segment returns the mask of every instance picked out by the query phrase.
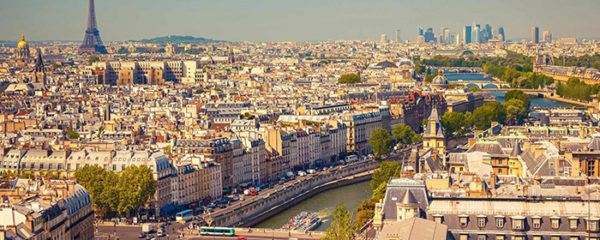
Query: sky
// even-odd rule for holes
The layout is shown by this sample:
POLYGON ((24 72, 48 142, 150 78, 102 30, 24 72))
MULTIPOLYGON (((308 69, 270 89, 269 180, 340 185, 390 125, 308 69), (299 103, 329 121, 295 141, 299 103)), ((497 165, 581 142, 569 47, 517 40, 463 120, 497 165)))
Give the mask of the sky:
MULTIPOLYGON (((395 38, 395 31, 399 29, 403 40, 415 40, 418 27, 432 27, 437 35, 441 27, 448 27, 454 32, 461 32, 462 27, 476 23, 483 25, 489 23, 494 28, 504 26, 507 39, 530 38, 532 26, 540 26, 540 36, 544 30, 550 31, 554 37, 600 37, 600 0, 313 0, 100 0, 96 0, 96 11, 98 26, 103 41, 135 40, 170 35, 188 35, 228 41, 298 41, 360 39, 377 39, 385 32, 390 40, 395 38)), ((86 26, 88 0, 0 0, 0 40, 18 40, 22 31, 31 41, 50 40, 82 40, 86 26)))

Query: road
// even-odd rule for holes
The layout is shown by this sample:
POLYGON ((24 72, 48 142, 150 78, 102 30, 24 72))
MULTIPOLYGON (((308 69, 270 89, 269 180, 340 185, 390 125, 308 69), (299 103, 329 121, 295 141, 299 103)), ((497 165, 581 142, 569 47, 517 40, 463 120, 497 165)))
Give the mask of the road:
MULTIPOLYGON (((142 230, 141 225, 116 225, 116 234, 119 239, 138 239, 139 234, 142 230)), ((114 239, 115 226, 108 224, 99 225, 95 234, 97 239, 114 239)), ((174 223, 165 226, 165 233, 169 236, 165 237, 157 238, 158 239, 176 239, 179 234, 181 229, 184 229, 184 225, 180 223, 174 223)), ((156 231, 156 224, 154 224, 154 228, 156 231)), ((156 236, 155 232, 152 236, 156 236)))

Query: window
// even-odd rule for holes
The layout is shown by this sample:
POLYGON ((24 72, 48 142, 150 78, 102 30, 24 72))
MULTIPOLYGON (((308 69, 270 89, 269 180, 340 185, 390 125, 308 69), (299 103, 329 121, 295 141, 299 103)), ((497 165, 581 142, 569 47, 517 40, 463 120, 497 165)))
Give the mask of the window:
POLYGON ((439 215, 435 215, 434 217, 434 221, 437 223, 442 223, 443 220, 443 216, 439 215))
POLYGON ((526 240, 526 237, 524 236, 515 236, 514 235, 513 240, 526 240))
POLYGON ((459 240, 468 240, 469 238, 468 239, 468 234, 461 234, 459 238, 459 240))
POLYGON ((593 232, 598 231, 598 220, 591 219, 593 220, 588 219, 587 222, 587 231, 591 231, 593 232))
POLYGON ((578 221, 578 219, 576 218, 570 218, 569 221, 569 225, 570 229, 577 229, 578 221))
POLYGON ((39 166, 40 169, 43 169, 44 168, 44 164, 42 163, 40 163, 39 166))
POLYGON ((570 240, 579 240, 579 237, 575 236, 573 236, 568 239, 570 240))
POLYGON ((533 236, 533 240, 542 240, 542 237, 540 236, 533 236))
POLYGON ((554 217, 551 219, 552 225, 552 229, 556 229, 555 230, 559 228, 560 224, 560 218, 556 217, 554 217))
POLYGON ((523 230, 524 228, 524 219, 520 217, 518 218, 513 218, 512 221, 512 229, 515 230, 523 230))
POLYGON ((559 236, 553 236, 552 235, 551 240, 561 240, 561 237, 559 236))
POLYGON ((496 227, 501 228, 505 227, 504 226, 504 218, 502 217, 497 217, 496 220, 496 227))
POLYGON ((478 225, 480 228, 484 228, 486 223, 486 218, 484 217, 478 217, 478 225))
POLYGON ((460 217, 459 215, 459 221, 461 226, 463 227, 467 226, 468 222, 468 216, 461 215, 460 217))
POLYGON ((478 235, 478 240, 486 240, 487 238, 487 236, 485 235, 478 235))
POLYGON ((503 235, 497 235, 496 238, 496 240, 505 240, 505 236, 503 235))
POLYGON ((541 227, 541 218, 537 217, 534 217, 532 220, 532 222, 533 228, 538 229, 541 227))

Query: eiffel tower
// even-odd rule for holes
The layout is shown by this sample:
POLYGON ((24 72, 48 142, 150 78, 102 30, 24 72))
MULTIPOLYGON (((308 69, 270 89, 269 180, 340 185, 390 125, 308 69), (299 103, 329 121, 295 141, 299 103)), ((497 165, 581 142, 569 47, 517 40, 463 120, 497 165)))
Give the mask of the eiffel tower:
POLYGON ((79 54, 93 54, 95 53, 104 54, 108 53, 102 42, 97 28, 95 14, 94 0, 89 0, 89 9, 87 27, 85 33, 83 42, 78 51, 79 54))

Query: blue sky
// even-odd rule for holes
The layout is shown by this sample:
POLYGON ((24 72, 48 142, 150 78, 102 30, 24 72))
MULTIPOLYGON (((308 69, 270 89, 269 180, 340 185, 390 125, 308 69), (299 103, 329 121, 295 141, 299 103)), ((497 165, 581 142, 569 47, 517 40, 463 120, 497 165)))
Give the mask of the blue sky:
MULTIPOLYGON (((461 27, 475 22, 484 25, 489 22, 493 27, 504 26, 508 38, 529 38, 532 25, 540 26, 540 31, 549 30, 555 37, 600 37, 600 0, 403 0, 160 0, 96 0, 96 13, 100 32, 104 41, 138 39, 169 35, 188 35, 234 41, 293 41, 347 39, 378 39, 381 33, 386 33, 390 39, 395 37, 395 29, 400 29, 402 38, 414 40, 418 26, 433 27, 436 34, 443 25, 458 33, 461 27)), ((0 40, 17 40, 23 31, 29 40, 81 40, 86 26, 88 0, 0 0, 0 40)))

